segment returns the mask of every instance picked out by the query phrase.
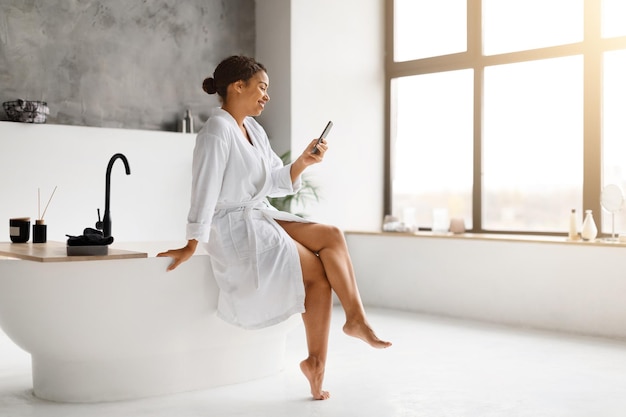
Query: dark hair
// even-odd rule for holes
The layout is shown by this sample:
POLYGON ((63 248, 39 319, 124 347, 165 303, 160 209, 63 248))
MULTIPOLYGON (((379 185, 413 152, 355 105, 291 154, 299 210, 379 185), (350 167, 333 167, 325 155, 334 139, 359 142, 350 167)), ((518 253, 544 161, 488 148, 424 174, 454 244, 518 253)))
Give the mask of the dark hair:
POLYGON ((227 94, 227 87, 232 83, 241 80, 246 82, 255 75, 259 71, 266 71, 265 67, 254 59, 249 57, 241 56, 232 56, 223 60, 216 68, 212 77, 206 78, 203 82, 202 88, 208 94, 218 94, 225 102, 227 94))

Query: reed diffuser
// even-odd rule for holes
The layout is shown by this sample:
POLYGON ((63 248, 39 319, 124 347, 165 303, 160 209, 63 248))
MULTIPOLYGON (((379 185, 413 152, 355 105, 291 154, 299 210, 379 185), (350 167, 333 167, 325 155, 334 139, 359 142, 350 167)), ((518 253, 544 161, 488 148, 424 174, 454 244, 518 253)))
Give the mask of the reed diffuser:
POLYGON ((40 209, 41 207, 40 190, 38 187, 38 217, 35 222, 33 226, 33 243, 45 243, 47 240, 47 226, 44 220, 45 214, 52 199, 57 189, 56 185, 46 205, 42 214, 40 209))

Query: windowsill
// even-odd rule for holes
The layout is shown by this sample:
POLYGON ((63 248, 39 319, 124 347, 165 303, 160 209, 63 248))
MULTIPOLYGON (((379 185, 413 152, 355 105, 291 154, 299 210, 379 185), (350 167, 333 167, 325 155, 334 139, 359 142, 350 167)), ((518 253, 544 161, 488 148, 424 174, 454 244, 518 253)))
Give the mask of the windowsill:
POLYGON ((376 232, 354 231, 346 231, 345 234, 358 235, 369 235, 392 236, 446 239, 458 239, 481 240, 496 241, 515 242, 538 243, 559 244, 593 246, 614 247, 626 248, 626 241, 622 242, 610 242, 603 240, 606 238, 598 238, 594 241, 570 240, 566 237, 558 236, 513 234, 467 233, 457 234, 449 233, 436 233, 424 231, 414 232, 376 232))

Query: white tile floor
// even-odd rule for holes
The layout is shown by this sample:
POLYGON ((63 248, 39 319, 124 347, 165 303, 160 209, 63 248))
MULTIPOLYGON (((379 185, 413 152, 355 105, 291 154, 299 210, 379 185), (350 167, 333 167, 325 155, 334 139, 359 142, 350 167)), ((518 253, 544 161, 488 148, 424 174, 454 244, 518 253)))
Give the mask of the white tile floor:
POLYGON ((330 400, 322 402, 309 400, 307 383, 298 370, 298 363, 305 351, 302 327, 293 332, 289 338, 286 370, 278 375, 257 381, 207 390, 125 402, 90 404, 60 404, 40 400, 32 396, 29 357, 0 333, 0 416, 21 417, 79 417, 148 416, 152 417, 241 416, 301 417, 305 416, 450 417, 532 416, 607 417, 626 415, 626 344, 615 341, 533 331, 393 311, 370 309, 369 316, 379 335, 394 341, 394 346, 384 351, 373 350, 361 342, 344 336, 341 332, 342 311, 335 310, 325 386, 333 394, 330 400))

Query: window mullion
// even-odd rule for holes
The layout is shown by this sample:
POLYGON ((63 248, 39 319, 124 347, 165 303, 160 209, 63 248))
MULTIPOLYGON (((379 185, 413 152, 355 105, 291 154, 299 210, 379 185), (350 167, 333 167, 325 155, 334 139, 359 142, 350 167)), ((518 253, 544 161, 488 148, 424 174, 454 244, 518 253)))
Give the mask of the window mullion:
POLYGON ((468 43, 467 48, 468 54, 473 63, 474 75, 474 103, 473 110, 474 114, 473 131, 473 179, 472 202, 472 229, 477 232, 482 230, 482 136, 483 120, 482 116, 483 102, 483 81, 484 67, 482 51, 482 0, 468 0, 467 5, 467 11, 468 43))
MULTIPOLYGON (((600 195, 602 184, 602 108, 601 104, 602 88, 602 50, 598 47, 601 42, 601 5, 599 0, 585 0, 585 7, 584 69, 584 153, 583 210, 592 210, 597 223, 601 221, 601 215, 600 195)), ((600 223, 598 229, 603 230, 600 223)))

